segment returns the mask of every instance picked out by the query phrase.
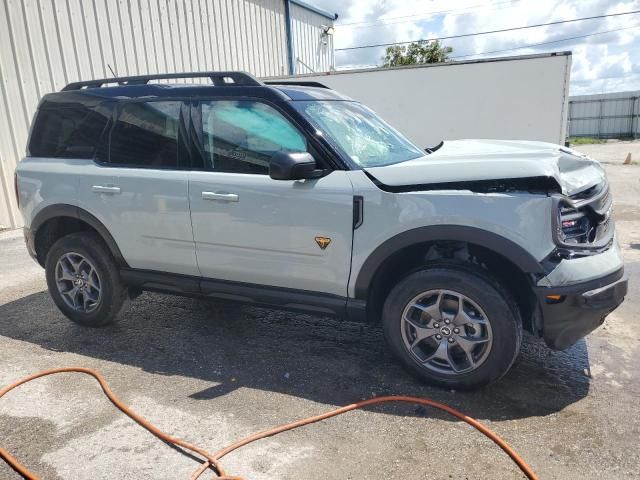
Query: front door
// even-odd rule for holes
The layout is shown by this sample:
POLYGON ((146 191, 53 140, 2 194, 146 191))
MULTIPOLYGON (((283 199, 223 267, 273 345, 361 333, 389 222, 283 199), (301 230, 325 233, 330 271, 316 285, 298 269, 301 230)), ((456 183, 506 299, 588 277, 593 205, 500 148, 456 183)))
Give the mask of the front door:
POLYGON ((195 114, 200 116, 202 134, 198 135, 205 165, 204 170, 191 172, 189 187, 191 214, 198 266, 203 277, 346 296, 351 256, 353 212, 353 189, 345 171, 334 171, 319 179, 296 181, 280 181, 271 179, 267 173, 270 157, 277 151, 310 151, 322 163, 296 126, 272 105, 252 100, 213 100, 201 103, 195 114))

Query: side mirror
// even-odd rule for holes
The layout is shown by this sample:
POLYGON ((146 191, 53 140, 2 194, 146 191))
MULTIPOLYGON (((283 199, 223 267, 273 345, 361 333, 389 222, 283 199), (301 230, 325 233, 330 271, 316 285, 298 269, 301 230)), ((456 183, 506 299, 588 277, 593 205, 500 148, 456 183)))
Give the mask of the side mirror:
POLYGON ((269 170, 269 174, 272 179, 277 180, 297 180, 315 178, 317 177, 316 166, 315 160, 311 154, 307 152, 299 152, 295 153, 289 152, 278 152, 270 159, 269 170))

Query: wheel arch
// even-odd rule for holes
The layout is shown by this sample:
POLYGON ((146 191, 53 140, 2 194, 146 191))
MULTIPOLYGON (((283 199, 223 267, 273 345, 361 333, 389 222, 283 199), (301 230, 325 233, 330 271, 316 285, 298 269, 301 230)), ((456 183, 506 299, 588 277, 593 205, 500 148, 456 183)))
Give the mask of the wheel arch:
POLYGON ((505 258, 515 265, 524 273, 544 273, 542 266, 533 256, 522 247, 506 237, 479 228, 473 227, 450 225, 436 225, 413 229, 402 233, 390 238, 377 247, 367 258, 360 269, 354 287, 355 298, 366 299, 369 286, 382 265, 397 252, 412 246, 427 243, 441 241, 458 241, 477 245, 488 249, 505 258))
POLYGON ((507 281, 505 287, 513 293, 520 308, 526 329, 533 331, 537 329, 534 313, 534 304, 531 296, 529 275, 544 274, 543 266, 525 249, 511 240, 495 233, 475 227, 448 225, 438 225, 417 228, 392 237, 377 247, 365 261, 356 278, 354 289, 355 298, 366 303, 368 318, 376 321, 380 309, 393 282, 426 263, 424 256, 431 246, 442 244, 457 244, 466 246, 488 263, 489 270, 493 268, 500 271, 490 271, 496 277, 504 279, 513 278, 513 281, 507 281))
POLYGON ((101 221, 87 211, 77 206, 66 204, 54 204, 44 208, 34 217, 30 227, 34 240, 34 246, 39 264, 44 265, 46 251, 42 251, 43 244, 49 246, 62 235, 84 230, 92 230, 100 236, 114 258, 119 267, 129 267, 115 240, 101 221), (71 228, 59 228, 63 224, 68 225, 73 224, 71 228))

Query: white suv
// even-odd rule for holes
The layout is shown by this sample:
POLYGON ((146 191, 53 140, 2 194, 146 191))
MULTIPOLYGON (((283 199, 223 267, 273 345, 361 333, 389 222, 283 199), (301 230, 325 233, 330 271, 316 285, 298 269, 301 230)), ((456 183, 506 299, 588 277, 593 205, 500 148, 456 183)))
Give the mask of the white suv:
POLYGON ((268 85, 241 71, 105 79, 73 84, 42 99, 33 123, 26 156, 16 170, 16 187, 30 253, 45 268, 50 294, 63 313, 73 321, 96 328, 117 320, 128 301, 144 290, 206 296, 340 316, 370 322, 381 322, 391 350, 414 372, 430 382, 456 388, 471 388, 493 381, 507 372, 519 352, 523 329, 543 338, 551 348, 564 349, 592 330, 624 299, 627 284, 611 218, 611 198, 603 168, 595 161, 571 150, 545 143, 483 140, 444 142, 427 150, 417 147, 364 106, 318 84, 305 82, 268 85), (161 83, 161 79, 210 77, 212 84, 161 83))

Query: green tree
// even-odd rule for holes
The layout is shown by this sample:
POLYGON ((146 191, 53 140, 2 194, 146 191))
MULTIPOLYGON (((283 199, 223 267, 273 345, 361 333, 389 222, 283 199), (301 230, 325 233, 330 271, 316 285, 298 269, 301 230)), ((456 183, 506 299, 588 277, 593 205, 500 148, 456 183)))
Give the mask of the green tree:
POLYGON ((433 41, 425 41, 413 42, 408 45, 396 45, 387 47, 384 58, 382 58, 384 67, 433 63, 441 63, 447 61, 453 48, 441 45, 437 39, 433 41))

